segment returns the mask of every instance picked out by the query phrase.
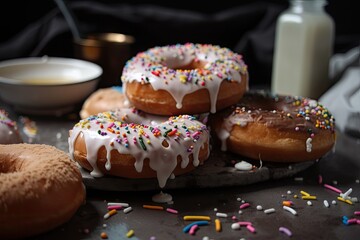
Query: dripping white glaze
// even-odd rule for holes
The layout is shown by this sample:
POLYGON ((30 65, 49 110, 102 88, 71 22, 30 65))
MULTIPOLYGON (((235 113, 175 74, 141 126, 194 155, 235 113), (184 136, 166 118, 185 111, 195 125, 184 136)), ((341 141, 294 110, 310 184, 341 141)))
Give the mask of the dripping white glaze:
POLYGON ((252 164, 249 163, 245 161, 241 161, 237 163, 233 166, 238 170, 247 171, 252 170, 252 164))
MULTIPOLYGON (((189 156, 193 154, 193 163, 196 167, 199 163, 199 152, 202 147, 208 146, 209 136, 209 132, 205 125, 195 119, 195 117, 184 115, 177 117, 172 117, 167 121, 153 125, 146 125, 146 123, 156 122, 155 119, 146 118, 146 114, 140 115, 135 110, 128 110, 120 109, 114 112, 101 113, 82 120, 71 129, 69 140, 69 151, 72 158, 74 154, 74 145, 78 136, 82 134, 85 140, 87 152, 87 159, 92 168, 91 175, 94 177, 100 177, 104 175, 97 166, 97 157, 99 149, 104 146, 107 152, 106 170, 111 170, 111 150, 115 150, 122 154, 131 154, 135 159, 134 167, 136 171, 141 172, 143 167, 143 161, 149 158, 149 165, 157 173, 157 177, 160 187, 163 188, 168 180, 172 175, 174 170, 177 165, 177 157, 181 157, 181 167, 184 168, 189 164, 189 156), (163 146, 163 141, 167 142, 168 146, 163 146), (135 123, 141 123, 144 125, 139 125, 135 123)), ((156 120, 164 120, 163 116, 156 120)))
POLYGON ((161 190, 160 193, 156 194, 152 197, 152 201, 158 203, 166 203, 171 202, 173 198, 172 197, 170 194, 162 192, 161 190))
POLYGON ((223 151, 227 151, 227 146, 226 142, 227 140, 230 136, 230 134, 234 125, 239 125, 237 126, 245 127, 246 126, 248 122, 253 121, 250 119, 246 119, 238 117, 237 119, 236 115, 232 115, 228 117, 223 119, 222 125, 220 128, 216 129, 216 133, 221 142, 221 150, 223 151))
POLYGON ((182 45, 179 44, 175 45, 160 47, 155 47, 139 54, 127 62, 123 70, 122 79, 124 91, 126 92, 126 82, 133 82, 150 83, 154 90, 164 90, 171 94, 175 101, 178 109, 182 109, 182 102, 185 95, 192 93, 201 89, 207 89, 209 93, 211 106, 210 112, 215 114, 217 98, 221 83, 226 80, 230 80, 233 82, 241 82, 241 75, 247 75, 247 67, 243 61, 241 55, 237 54, 226 48, 221 48, 215 45, 189 44, 182 45), (181 69, 181 67, 190 64, 195 61, 204 63, 203 69, 181 69))

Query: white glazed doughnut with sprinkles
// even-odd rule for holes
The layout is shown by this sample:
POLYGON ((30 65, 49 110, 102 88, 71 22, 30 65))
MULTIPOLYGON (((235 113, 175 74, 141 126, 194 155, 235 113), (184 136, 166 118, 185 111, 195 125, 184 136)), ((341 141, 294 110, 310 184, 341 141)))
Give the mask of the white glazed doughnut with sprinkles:
POLYGON ((335 120, 329 111, 317 101, 312 99, 302 97, 290 96, 274 96, 261 92, 247 92, 239 103, 226 111, 219 114, 211 121, 213 128, 221 143, 221 149, 224 151, 228 150, 253 159, 278 162, 295 162, 315 160, 321 157, 331 150, 335 142, 335 120))
POLYGON ((121 79, 122 79, 124 90, 129 101, 137 108, 149 113, 163 115, 194 114, 208 112, 215 112, 235 104, 242 96, 248 88, 248 76, 247 67, 244 62, 241 55, 233 52, 227 48, 223 48, 219 46, 206 44, 196 44, 188 43, 183 45, 179 44, 152 48, 144 52, 140 52, 126 63, 121 79))
POLYGON ((130 119, 123 118, 124 114, 120 110, 116 112, 105 112, 82 120, 78 123, 70 130, 69 145, 69 151, 74 160, 78 162, 82 167, 90 171, 93 177, 100 177, 106 174, 128 178, 152 178, 157 177, 160 187, 164 187, 168 178, 173 174, 176 175, 182 174, 192 170, 208 158, 209 154, 209 132, 206 126, 197 120, 194 116, 185 115, 170 117, 167 121, 156 124, 136 122, 126 122, 130 119))

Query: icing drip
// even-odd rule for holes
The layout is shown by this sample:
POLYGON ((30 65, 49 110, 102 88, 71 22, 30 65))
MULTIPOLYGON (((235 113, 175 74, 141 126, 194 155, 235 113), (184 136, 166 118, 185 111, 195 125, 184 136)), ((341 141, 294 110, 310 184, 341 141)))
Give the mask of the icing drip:
POLYGON ((222 126, 218 129, 216 129, 216 133, 221 142, 221 150, 226 151, 227 149, 226 142, 232 130, 234 125, 244 127, 249 123, 255 123, 255 122, 264 124, 268 127, 276 128, 280 131, 298 131, 307 133, 309 136, 305 143, 306 147, 305 149, 308 153, 312 151, 312 140, 319 131, 327 130, 334 131, 335 125, 335 120, 329 111, 323 106, 315 100, 303 97, 281 96, 272 96, 257 92, 255 93, 249 93, 244 96, 240 103, 232 109, 233 111, 226 117, 223 120, 222 126))
POLYGON ((252 170, 253 167, 252 164, 249 163, 245 161, 241 161, 237 163, 234 166, 237 170, 248 171, 252 170))
POLYGON ((312 143, 312 138, 308 138, 306 141, 306 150, 307 152, 311 152, 312 150, 312 146, 311 141, 312 143))
POLYGON ((235 53, 228 49, 213 45, 191 44, 189 43, 184 45, 179 44, 168 46, 151 48, 145 52, 141 52, 127 62, 124 68, 122 76, 123 87, 126 91, 126 82, 130 82, 137 81, 144 84, 151 84, 154 90, 164 90, 170 93, 176 102, 176 106, 178 109, 182 108, 182 102, 185 95, 203 89, 207 89, 209 93, 212 113, 216 113, 216 105, 219 89, 222 81, 241 82, 241 75, 247 75, 247 67, 243 61, 241 55, 235 53), (180 69, 184 66, 192 65, 190 64, 195 63, 197 67, 190 69, 180 69))
POLYGON ((168 203, 172 201, 172 199, 173 199, 171 195, 167 193, 163 193, 162 190, 160 193, 156 194, 152 197, 152 201, 158 203, 168 203))
POLYGON ((87 159, 93 169, 91 175, 95 177, 101 177, 103 174, 97 166, 97 157, 99 149, 104 146, 107 152, 107 156, 105 168, 109 171, 111 168, 111 150, 115 150, 122 154, 131 154, 135 159, 134 167, 138 173, 142 171, 144 160, 149 158, 149 166, 157 173, 157 177, 160 187, 164 187, 167 181, 171 176, 177 164, 177 159, 181 157, 181 167, 184 168, 189 164, 189 156, 193 155, 193 163, 195 167, 200 163, 198 158, 200 149, 209 141, 209 136, 208 129, 193 116, 184 115, 170 118, 166 121, 159 123, 158 120, 164 120, 164 118, 155 119, 145 118, 142 112, 132 109, 120 109, 116 111, 102 113, 82 120, 73 127, 69 139, 69 149, 71 157, 73 158, 75 142, 79 134, 83 134, 85 141, 87 152, 87 159))

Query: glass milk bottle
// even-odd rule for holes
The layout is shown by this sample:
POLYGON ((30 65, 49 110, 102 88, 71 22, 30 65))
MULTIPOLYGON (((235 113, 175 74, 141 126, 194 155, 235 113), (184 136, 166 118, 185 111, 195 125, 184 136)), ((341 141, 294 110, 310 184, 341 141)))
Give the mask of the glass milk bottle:
POLYGON ((279 16, 277 23, 275 42, 275 47, 271 87, 274 94, 282 94, 308 97, 318 99, 330 85, 329 72, 329 61, 333 51, 334 25, 332 18, 324 11, 324 7, 328 2, 325 0, 290 0, 290 7, 279 16))

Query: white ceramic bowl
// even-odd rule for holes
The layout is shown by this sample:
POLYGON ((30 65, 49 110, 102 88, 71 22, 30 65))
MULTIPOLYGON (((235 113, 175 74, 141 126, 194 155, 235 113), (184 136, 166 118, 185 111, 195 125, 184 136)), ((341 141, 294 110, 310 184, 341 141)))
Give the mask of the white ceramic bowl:
POLYGON ((23 113, 38 114, 54 114, 58 115, 72 110, 77 104, 81 104, 96 88, 102 74, 102 68, 96 64, 81 60, 66 58, 48 57, 47 56, 40 58, 25 58, 9 60, 0 62, 0 99, 14 107, 15 110, 23 113))

